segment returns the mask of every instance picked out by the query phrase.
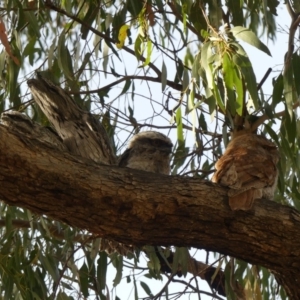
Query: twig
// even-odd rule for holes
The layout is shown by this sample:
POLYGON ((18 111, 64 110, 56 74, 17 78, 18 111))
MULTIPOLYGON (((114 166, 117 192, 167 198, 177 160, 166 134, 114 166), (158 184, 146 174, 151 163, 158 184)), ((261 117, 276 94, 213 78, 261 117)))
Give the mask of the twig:
MULTIPOLYGON (((254 132, 258 127, 264 123, 264 121, 268 120, 269 118, 270 117, 265 114, 264 114, 255 122, 254 123, 251 127, 251 131, 254 132)), ((284 116, 286 112, 285 110, 274 114, 274 118, 278 118, 284 116)), ((293 110, 300 106, 300 102, 298 102, 294 104, 292 108, 293 110)))
POLYGON ((213 297, 215 298, 213 299, 217 299, 221 300, 225 299, 209 292, 204 291, 202 290, 198 290, 190 284, 182 280, 179 280, 173 279, 172 282, 179 283, 183 284, 190 288, 194 291, 200 293, 213 297))
POLYGON ((161 297, 164 292, 167 286, 169 285, 173 278, 176 274, 172 274, 171 276, 167 276, 168 278, 168 280, 161 290, 153 297, 153 300, 159 299, 160 295, 161 297))
MULTIPOLYGON (((99 36, 105 40, 111 43, 116 44, 114 43, 118 42, 111 38, 87 24, 77 17, 56 6, 50 1, 46 1, 45 4, 46 7, 68 17, 89 29, 90 31, 99 36)), ((156 74, 157 78, 152 77, 151 81, 157 82, 161 82, 162 73, 161 72, 154 64, 150 62, 148 65, 156 74)), ((176 90, 181 91, 182 91, 183 87, 182 85, 169 80, 166 81, 167 85, 176 90)), ((135 56, 135 52, 131 49, 123 45, 122 49, 134 56, 135 56)), ((95 91, 96 92, 103 90, 112 86, 116 84, 112 82, 112 84, 95 91)), ((203 100, 202 96, 198 94, 195 94, 195 98, 200 99, 198 100, 203 100)), ((142 55, 138 58, 145 63, 146 59, 142 55)), ((123 80, 116 81, 119 83, 125 80, 124 78, 123 80)), ((79 92, 83 94, 88 92, 79 92)), ((141 77, 141 75, 139 79, 143 79, 141 77)), ((137 77, 133 78, 134 79, 137 77)))
POLYGON ((284 74, 288 70, 294 49, 294 39, 295 33, 299 24, 300 24, 300 15, 295 13, 292 8, 289 0, 285 2, 287 3, 286 4, 287 10, 291 17, 291 23, 289 32, 288 49, 285 60, 284 74))
MULTIPOLYGON (((70 92, 70 94, 75 94, 73 95, 79 94, 83 94, 98 93, 102 91, 110 88, 126 80, 136 79, 140 80, 144 80, 149 81, 161 83, 161 79, 159 77, 155 77, 136 75, 130 75, 128 76, 124 76, 121 78, 115 81, 114 82, 103 87, 98 89, 86 91, 74 92, 75 93, 70 92)), ((181 90, 182 89, 182 85, 181 84, 177 84, 174 82, 167 80, 168 85, 173 88, 177 90, 181 90)), ((195 95, 195 98, 202 100, 202 97, 199 95, 195 95)))
MULTIPOLYGON (((50 1, 46 1, 45 4, 46 7, 68 17, 73 20, 84 26, 97 35, 101 37, 105 40, 111 43, 115 44, 117 41, 112 38, 111 38, 99 31, 94 28, 77 17, 60 8, 56 6, 50 1)), ((160 71, 155 65, 150 62, 148 65, 159 77, 161 76, 161 72, 160 71)), ((134 51, 129 48, 125 46, 121 48, 126 51, 135 56, 135 55, 134 51)), ((146 57, 145 59, 142 55, 139 57, 141 61, 146 62, 146 57)))
POLYGON ((266 80, 269 76, 272 71, 272 68, 268 68, 267 72, 265 74, 258 85, 257 86, 257 90, 261 90, 260 89, 265 82, 266 80))

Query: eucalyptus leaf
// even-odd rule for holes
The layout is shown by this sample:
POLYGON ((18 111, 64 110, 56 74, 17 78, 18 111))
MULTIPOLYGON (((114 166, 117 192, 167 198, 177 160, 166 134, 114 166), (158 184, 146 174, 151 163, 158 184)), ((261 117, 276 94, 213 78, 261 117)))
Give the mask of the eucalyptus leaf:
POLYGON ((283 76, 282 74, 278 74, 280 75, 275 79, 273 79, 273 86, 274 86, 273 90, 272 101, 272 106, 274 110, 278 104, 283 100, 283 91, 284 87, 283 80, 283 76))
POLYGON ((146 59, 143 64, 142 67, 144 67, 148 65, 150 63, 152 51, 153 50, 152 43, 150 39, 148 39, 146 44, 147 54, 146 59))
POLYGON ((99 283, 100 289, 100 290, 104 290, 106 286, 107 267, 107 255, 104 251, 100 253, 100 256, 97 262, 97 278, 99 283))
POLYGON ((165 89, 167 84, 167 69, 164 61, 162 61, 162 66, 161 77, 162 89, 162 93, 165 89))
POLYGON ((258 95, 256 79, 252 66, 252 65, 246 53, 242 47, 238 44, 235 43, 235 47, 237 48, 237 53, 233 53, 233 61, 236 66, 242 75, 244 79, 247 90, 248 90, 252 100, 256 109, 258 109, 259 106, 258 101, 258 95))
POLYGON ((113 281, 113 285, 116 286, 121 282, 123 271, 123 257, 119 255, 115 255, 114 258, 113 262, 117 272, 116 273, 115 277, 113 281))
POLYGON ((65 44, 66 43, 65 38, 65 32, 63 31, 60 36, 58 42, 58 62, 60 67, 63 71, 64 75, 68 78, 71 79, 73 78, 72 61, 69 50, 68 49, 65 44))
POLYGON ((297 99, 297 98, 295 94, 295 84, 293 74, 293 70, 291 66, 289 65, 288 64, 285 68, 285 73, 284 71, 283 75, 284 95, 286 107, 288 112, 290 116, 290 118, 293 118, 293 103, 295 103, 297 99))
POLYGON ((211 89, 213 89, 214 83, 213 84, 214 79, 213 78, 212 69, 209 63, 208 62, 212 55, 213 55, 211 51, 211 46, 212 46, 211 42, 207 42, 202 46, 201 53, 201 58, 200 63, 205 73, 208 86, 211 89))
POLYGON ((270 51, 266 45, 260 41, 260 39, 250 30, 241 26, 237 26, 232 28, 231 27, 230 31, 236 39, 239 39, 253 46, 262 51, 270 56, 272 56, 270 51))
POLYGON ((89 271, 87 266, 85 262, 84 262, 82 266, 79 270, 80 283, 80 287, 82 294, 86 297, 90 296, 89 295, 88 288, 89 278, 88 280, 89 275, 89 271))
POLYGON ((153 295, 150 288, 149 287, 145 282, 141 281, 140 284, 143 289, 146 293, 147 295, 152 297, 153 295))

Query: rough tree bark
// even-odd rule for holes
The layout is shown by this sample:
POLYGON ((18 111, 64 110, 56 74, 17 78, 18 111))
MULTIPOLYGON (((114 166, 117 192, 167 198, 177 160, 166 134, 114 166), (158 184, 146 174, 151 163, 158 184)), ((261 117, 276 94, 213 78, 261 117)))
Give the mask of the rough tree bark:
MULTIPOLYGON (((56 130, 60 139, 71 154, 78 155, 84 158, 87 158, 95 162, 107 165, 117 165, 121 166, 126 156, 122 156, 123 160, 117 161, 116 157, 111 147, 109 138, 102 124, 92 115, 88 112, 81 109, 71 96, 59 86, 55 85, 50 81, 42 77, 41 74, 37 73, 37 78, 28 80, 27 82, 36 102, 52 124, 56 130)), ((188 272, 207 281, 210 287, 219 294, 225 296, 225 276, 222 270, 213 267, 200 262, 189 256, 188 267, 188 272)), ((104 245, 110 246, 104 250, 112 251, 116 251, 123 255, 134 248, 134 247, 101 238, 101 251, 104 245)), ((28 126, 28 119, 24 125, 24 115, 21 115, 21 125, 16 125, 20 120, 11 119, 10 112, 6 116, 6 125, 13 128, 15 127, 23 133, 23 128, 28 126)), ((172 257, 173 253, 171 251, 168 259, 169 265, 167 266, 163 257, 158 252, 156 256, 160 259, 161 265, 161 271, 168 273, 172 272, 169 266, 171 266, 173 261, 172 257)), ((42 127, 35 123, 33 128, 39 133, 37 137, 40 140, 41 133, 45 133, 42 127)), ((157 157, 156 160, 168 161, 164 154, 160 154, 164 157, 157 157)), ((162 170, 158 172, 152 170, 151 172, 165 174, 162 170)), ((143 161, 144 171, 148 162, 143 161)), ((148 256, 147 247, 143 247, 143 249, 148 256)), ((148 159, 144 152, 143 160, 148 159)), ((129 167, 135 169, 134 164, 129 167)), ((165 170, 170 167, 165 165, 165 170)), ((12 115, 16 118, 16 112, 12 115)), ((142 170, 141 165, 138 169, 142 170)))
MULTIPOLYGON (((50 81, 38 76, 38 79, 33 79, 28 81, 35 100, 41 107, 58 131, 59 135, 54 131, 35 122, 25 115, 16 111, 9 111, 2 113, 0 122, 10 129, 11 132, 37 140, 62 151, 67 151, 72 154, 80 156, 99 163, 108 164, 116 164, 116 158, 109 145, 109 141, 106 133, 101 123, 90 114, 82 110, 66 92, 58 86, 54 86, 50 81)), ((225 287, 225 276, 222 270, 203 263, 190 256, 189 259, 187 269, 189 273, 206 281, 212 289, 220 295, 226 296, 225 287)), ((135 249, 134 245, 128 245, 101 238, 101 251, 105 250, 110 253, 116 251, 122 255, 126 255, 135 249)), ((174 253, 171 251, 169 256, 167 265, 164 259, 158 251, 157 256, 161 263, 162 272, 171 273, 174 253)), ((148 255, 147 247, 140 248, 148 255)), ((179 269, 177 275, 182 274, 179 269)), ((17 225, 19 220, 15 220, 17 225)))
POLYGON ((271 269, 283 285, 291 299, 300 299, 300 288, 298 283, 300 279, 300 214, 295 209, 266 200, 256 201, 253 209, 248 212, 234 212, 229 209, 226 189, 210 182, 192 178, 159 175, 131 169, 100 165, 58 150, 34 140, 11 133, 8 128, 0 125, 0 198, 8 204, 27 208, 39 214, 43 214, 77 227, 88 230, 102 237, 115 240, 126 244, 143 245, 168 245, 187 246, 214 251, 235 257, 271 269))

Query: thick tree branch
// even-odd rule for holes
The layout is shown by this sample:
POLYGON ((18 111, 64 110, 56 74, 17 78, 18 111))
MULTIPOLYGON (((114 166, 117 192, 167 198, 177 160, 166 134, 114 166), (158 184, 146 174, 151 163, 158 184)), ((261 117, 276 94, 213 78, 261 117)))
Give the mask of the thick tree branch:
POLYGON ((52 148, 37 141, 13 134, 5 126, 0 126, 0 198, 8 204, 27 208, 39 214, 43 214, 77 227, 88 230, 102 237, 119 241, 126 244, 145 245, 166 245, 189 246, 210 251, 215 251, 272 269, 277 275, 290 295, 300 296, 296 282, 300 280, 300 214, 295 209, 266 200, 256 201, 253 211, 247 212, 234 212, 229 209, 226 189, 212 183, 193 178, 183 178, 175 176, 165 176, 124 168, 100 165, 52 148))

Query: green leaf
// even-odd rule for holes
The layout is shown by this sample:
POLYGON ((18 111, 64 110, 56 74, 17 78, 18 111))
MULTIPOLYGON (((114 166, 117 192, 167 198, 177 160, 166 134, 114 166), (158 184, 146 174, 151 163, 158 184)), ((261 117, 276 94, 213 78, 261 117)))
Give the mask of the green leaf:
MULTIPOLYGON (((285 136, 282 135, 281 144, 281 148, 283 151, 286 157, 290 158, 292 161, 294 156, 290 143, 287 140, 285 136)), ((283 128, 285 126, 282 126, 282 129, 285 131, 285 128, 283 128)))
POLYGON ((247 28, 245 28, 241 26, 237 26, 230 29, 230 31, 234 37, 243 41, 253 46, 271 56, 271 54, 267 46, 263 43, 260 40, 252 31, 247 28))
POLYGON ((10 98, 11 103, 13 103, 13 106, 18 107, 21 105, 20 94, 20 89, 17 80, 19 74, 20 68, 19 66, 15 64, 15 63, 12 59, 8 59, 8 64, 6 69, 8 77, 8 86, 9 90, 10 98))
MULTIPOLYGON (((90 4, 89 5, 88 11, 84 13, 84 18, 81 20, 83 21, 82 24, 86 24, 91 26, 93 22, 94 22, 99 10, 98 5, 95 5, 94 1, 90 1, 86 3, 90 4)), ((83 25, 81 25, 81 38, 85 40, 86 39, 89 32, 89 28, 87 26, 83 25)))
POLYGON ((160 262, 156 254, 155 248, 152 246, 145 246, 145 249, 147 254, 149 258, 149 260, 147 264, 150 271, 151 269, 156 275, 161 273, 160 272, 161 267, 160 262))
POLYGON ((223 60, 222 65, 223 69, 223 73, 225 84, 227 88, 232 90, 234 85, 233 84, 233 70, 235 66, 232 62, 232 61, 228 53, 226 51, 223 56, 223 60))
POLYGON ((60 277, 59 272, 57 266, 57 262, 54 258, 53 256, 47 254, 46 256, 43 256, 40 251, 39 256, 39 258, 45 270, 47 270, 54 281, 56 282, 58 281, 60 277))
POLYGON ((235 89, 237 95, 236 102, 236 111, 241 117, 243 114, 244 100, 244 96, 243 85, 241 77, 238 69, 235 67, 233 71, 233 78, 235 89))
POLYGON ((79 270, 80 286, 81 291, 84 296, 87 297, 89 296, 88 288, 89 278, 89 273, 88 268, 85 262, 84 262, 82 266, 79 270))
POLYGON ((121 61, 121 60, 117 51, 116 51, 114 46, 107 40, 105 42, 106 44, 112 51, 120 61, 121 61))
MULTIPOLYGON (((40 271, 40 268, 36 268, 34 272, 33 273, 36 280, 37 285, 38 284, 41 291, 41 294, 46 295, 47 295, 48 291, 48 289, 45 283, 45 275, 44 277, 45 271, 44 274, 40 271)), ((74 290, 71 288, 69 288, 69 290, 74 290)), ((62 283, 63 285, 63 282, 62 283)))
MULTIPOLYGON (((300 81, 300 57, 298 52, 294 52, 292 56, 292 61, 291 66, 292 64, 294 78, 294 82, 299 83, 300 81)), ((297 93, 297 95, 300 95, 300 84, 296 84, 295 86, 297 93)))
POLYGON ((241 25, 242 25, 244 21, 243 8, 243 1, 232 0, 228 0, 228 6, 232 14, 232 24, 236 26, 241 25))
POLYGON ((104 43, 102 52, 103 56, 103 60, 102 64, 105 77, 106 79, 107 77, 107 70, 109 59, 109 48, 107 44, 105 43, 104 43))
POLYGON ((259 105, 258 104, 258 95, 256 79, 252 66, 252 65, 246 53, 242 47, 238 44, 234 43, 235 46, 238 52, 233 54, 233 61, 234 63, 240 71, 244 79, 246 87, 248 90, 252 100, 256 109, 258 109, 259 105))
POLYGON ((162 62, 162 66, 161 77, 162 89, 162 93, 165 89, 167 84, 167 69, 165 64, 163 60, 162 62))
POLYGON ((184 70, 184 66, 182 61, 179 57, 176 64, 176 73, 175 75, 174 82, 177 83, 181 82, 182 75, 184 70))
POLYGON ((122 256, 117 254, 118 253, 114 253, 114 254, 111 258, 113 264, 116 269, 116 275, 113 281, 113 286, 115 287, 120 283, 122 278, 123 264, 123 258, 122 256))
POLYGON ((86 66, 90 61, 90 59, 92 55, 90 52, 87 52, 84 56, 84 57, 82 61, 82 63, 79 69, 77 70, 76 75, 76 79, 78 80, 81 75, 84 71, 86 66))
POLYGON ((235 293, 234 292, 232 288, 230 282, 231 284, 232 279, 231 278, 231 264, 229 261, 226 265, 224 272, 225 276, 225 288, 227 299, 236 299, 235 293))
POLYGON ((191 89, 189 93, 186 107, 186 111, 185 113, 186 115, 190 113, 191 111, 194 115, 195 111, 195 106, 194 102, 195 98, 195 87, 194 83, 191 83, 191 89))
POLYGON ((191 75, 193 79, 194 78, 197 83, 199 82, 199 71, 201 67, 200 68, 201 53, 199 52, 196 56, 193 63, 191 75))
POLYGON ((208 130, 207 125, 204 114, 202 113, 201 113, 198 119, 199 125, 202 130, 206 131, 208 130))
POLYGON ((152 297, 153 295, 149 287, 145 282, 141 281, 140 284, 141 286, 148 296, 152 297))
POLYGON ((298 0, 292 0, 294 1, 290 1, 292 8, 296 14, 300 13, 300 1, 298 0))
POLYGON ((213 87, 212 91, 214 96, 217 101, 217 103, 221 111, 225 114, 226 110, 225 111, 225 106, 220 94, 220 90, 217 85, 216 85, 214 81, 213 82, 213 87))
POLYGON ((73 79, 73 75, 72 60, 68 49, 65 45, 65 32, 63 31, 60 36, 58 42, 58 50, 57 48, 58 54, 58 62, 59 66, 62 70, 65 76, 70 79, 73 79))
POLYGON ((187 69, 185 68, 184 67, 183 75, 182 90, 184 93, 187 92, 189 85, 190 81, 189 77, 189 73, 187 69))
POLYGON ((7 211, 5 215, 5 223, 6 231, 7 233, 11 233, 13 232, 12 221, 13 217, 10 206, 8 209, 7 207, 7 211))
POLYGON ((138 61, 139 61, 142 55, 142 49, 141 49, 143 42, 143 37, 139 34, 136 39, 134 45, 134 47, 135 55, 138 61))
POLYGON ((40 38, 40 33, 39 31, 40 27, 37 20, 36 16, 35 16, 34 12, 30 11, 24 11, 24 15, 26 19, 29 24, 29 29, 31 30, 27 31, 32 34, 30 35, 34 38, 40 38))
MULTIPOLYGON (((5 53, 4 51, 0 53, 0 71, 1 75, 3 73, 5 68, 6 68, 6 51, 5 53)), ((1 111, 2 113, 2 110, 1 111)))
POLYGON ((182 113, 181 115, 181 106, 179 106, 176 112, 176 116, 177 132, 177 138, 179 146, 185 145, 185 142, 183 132, 182 113))
POLYGON ((147 42, 147 56, 145 61, 142 66, 143 67, 147 66, 150 63, 152 51, 152 43, 150 39, 148 39, 147 42))
POLYGON ((293 74, 293 70, 291 66, 292 65, 286 65, 284 74, 283 74, 284 94, 286 107, 288 112, 290 116, 290 118, 293 118, 293 102, 294 104, 297 100, 297 98, 295 94, 295 86, 293 74))
POLYGON ((222 24, 222 13, 221 2, 219 1, 208 1, 209 9, 209 17, 210 25, 215 28, 219 28, 222 24))
POLYGON ((51 71, 53 65, 53 61, 56 59, 54 55, 54 52, 56 48, 56 39, 55 37, 52 41, 50 48, 49 46, 48 59, 48 67, 51 71))
POLYGON ((283 80, 283 75, 281 74, 274 80, 273 78, 273 83, 274 89, 273 87, 272 102, 272 107, 274 111, 276 107, 283 99, 282 97, 283 95, 283 91, 284 87, 283 80))
POLYGON ((143 3, 139 1, 131 0, 127 1, 128 9, 133 15, 133 17, 137 17, 140 13, 143 8, 143 3))
POLYGON ((296 137, 297 133, 296 120, 293 110, 291 118, 289 114, 287 114, 285 115, 284 120, 284 126, 286 129, 287 134, 289 143, 290 143, 290 148, 295 142, 296 137))
POLYGON ((201 66, 204 70, 208 86, 208 88, 213 89, 214 85, 214 81, 211 67, 208 62, 212 55, 211 46, 212 45, 211 42, 207 42, 203 44, 201 51, 201 58, 200 62, 201 66))
POLYGON ((9 271, 4 269, 6 269, 2 264, 1 268, 5 270, 2 271, 7 273, 6 274, 6 275, 2 280, 2 286, 5 286, 4 295, 3 299, 6 300, 8 300, 13 299, 12 295, 14 286, 14 283, 13 276, 12 276, 8 273, 5 271, 9 271), (7 277, 9 276, 10 278, 7 277))
POLYGON ((131 86, 131 82, 133 82, 129 79, 127 79, 120 95, 118 96, 120 96, 126 93, 130 87, 131 86))
POLYGON ((34 60, 35 52, 39 51, 41 49, 34 48, 36 41, 36 40, 37 39, 33 38, 29 40, 29 42, 24 49, 23 53, 23 57, 29 57, 29 62, 31 66, 34 64, 34 60))
POLYGON ((107 266, 107 256, 106 252, 102 251, 98 260, 97 261, 97 277, 99 284, 101 290, 104 290, 106 286, 106 282, 107 266))
POLYGON ((226 51, 223 56, 223 60, 222 64, 223 74, 225 85, 225 101, 227 101, 226 106, 226 108, 230 111, 232 115, 235 115, 236 102, 236 98, 234 88, 235 67, 228 53, 226 51))
POLYGON ((178 272, 179 269, 185 277, 186 276, 188 268, 188 264, 190 256, 189 253, 188 248, 184 247, 176 247, 176 250, 174 254, 172 268, 172 273, 174 274, 178 272))

